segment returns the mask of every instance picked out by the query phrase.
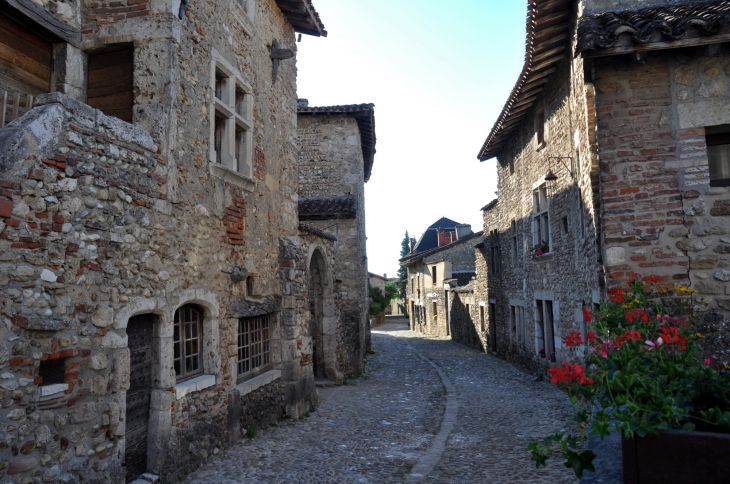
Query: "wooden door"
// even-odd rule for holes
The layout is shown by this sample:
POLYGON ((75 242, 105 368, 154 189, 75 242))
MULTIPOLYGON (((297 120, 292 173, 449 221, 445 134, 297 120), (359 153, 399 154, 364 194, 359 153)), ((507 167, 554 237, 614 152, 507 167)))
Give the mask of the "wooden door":
POLYGON ((88 62, 88 73, 87 104, 101 111, 106 115, 113 116, 131 123, 134 102, 133 85, 133 47, 129 46, 117 50, 89 55, 88 62))
POLYGON ((125 449, 126 482, 132 481, 147 471, 147 437, 152 377, 152 337, 153 315, 141 315, 130 319, 127 327, 127 331, 131 361, 130 370, 130 387, 126 394, 126 416, 125 449))
POLYGON ((50 92, 51 88, 52 60, 53 55, 51 43, 30 30, 4 15, 0 14, 0 127, 20 116, 32 108, 33 98, 37 95, 50 92))

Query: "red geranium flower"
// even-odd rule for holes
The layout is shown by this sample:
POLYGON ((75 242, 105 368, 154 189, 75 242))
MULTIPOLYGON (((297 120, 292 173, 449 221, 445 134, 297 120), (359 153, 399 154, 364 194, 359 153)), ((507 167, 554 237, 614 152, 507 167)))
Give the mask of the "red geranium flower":
POLYGON ((609 291, 609 297, 611 302, 614 303, 619 303, 619 304, 624 302, 625 294, 625 290, 622 288, 611 288, 609 291))
POLYGON ((594 344, 599 339, 598 334, 594 331, 588 331, 586 335, 587 340, 592 344, 594 344))
POLYGON ((580 332, 576 331, 571 331, 564 339, 564 344, 568 347, 580 346, 584 344, 580 332))
POLYGON ((622 343, 629 341, 641 341, 643 338, 640 332, 636 330, 627 330, 616 338, 616 344, 619 348, 622 343))
POLYGON ((586 385, 584 384, 593 385, 595 381, 587 378, 584 373, 584 369, 578 364, 572 364, 566 361, 563 361, 563 366, 555 368, 551 368, 547 371, 551 374, 551 381, 554 383, 564 383, 569 384, 577 381, 580 385, 586 385))
POLYGON ((632 309, 627 311, 626 311, 624 315, 627 322, 631 323, 637 321, 647 322, 649 321, 647 312, 645 310, 637 309, 632 309))

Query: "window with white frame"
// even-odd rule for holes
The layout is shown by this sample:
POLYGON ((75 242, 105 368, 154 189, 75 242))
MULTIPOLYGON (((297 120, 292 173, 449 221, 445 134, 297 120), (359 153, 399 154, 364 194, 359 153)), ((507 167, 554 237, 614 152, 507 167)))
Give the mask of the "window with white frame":
POLYGON ((252 88, 243 79, 236 69, 221 56, 218 52, 214 50, 211 77, 211 84, 213 95, 210 110, 211 125, 210 130, 210 160, 215 166, 224 168, 225 172, 240 174, 249 179, 252 179, 253 155, 253 104, 254 100, 252 88))
POLYGON ((550 248, 552 252, 552 247, 550 233, 549 202, 546 182, 543 183, 533 190, 533 205, 532 224, 533 246, 537 246, 544 241, 550 248))

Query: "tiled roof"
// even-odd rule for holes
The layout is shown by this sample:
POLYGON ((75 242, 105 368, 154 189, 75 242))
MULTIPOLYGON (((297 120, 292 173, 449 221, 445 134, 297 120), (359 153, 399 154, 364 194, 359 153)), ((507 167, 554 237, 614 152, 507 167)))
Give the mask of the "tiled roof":
POLYGON ((326 240, 337 241, 337 239, 335 235, 329 233, 308 224, 300 223, 299 226, 299 230, 326 239, 326 240))
POLYGON ((408 256, 399 259, 399 263, 407 263, 413 260, 417 260, 434 254, 442 250, 448 249, 453 247, 468 240, 470 240, 476 237, 480 237, 483 235, 483 231, 479 231, 470 235, 457 240, 449 244, 444 245, 426 251, 408 255, 408 256))
POLYGON ((457 288, 465 286, 471 282, 476 276, 476 272, 472 271, 467 271, 465 272, 452 272, 452 278, 448 281, 454 281, 457 288))
POLYGON ((444 216, 428 227, 426 231, 421 236, 413 248, 414 252, 422 252, 438 247, 438 229, 441 228, 447 231, 454 232, 459 223, 445 217, 444 216))
POLYGON ((488 204, 481 208, 481 211, 487 211, 493 209, 498 203, 498 198, 495 198, 495 199, 488 203, 488 204))
POLYGON ((326 37, 327 33, 319 15, 312 4, 312 0, 276 0, 276 2, 282 12, 293 27, 295 31, 309 35, 326 37))
POLYGON ((298 114, 311 116, 324 115, 345 115, 353 117, 357 121, 360 132, 361 140, 361 144, 364 160, 364 178, 366 182, 370 179, 376 151, 376 140, 374 110, 374 104, 364 104, 310 107, 306 99, 298 99, 298 114))
POLYGON ((583 17, 579 23, 577 52, 614 47, 621 36, 625 35, 634 44, 645 44, 649 42, 674 41, 687 37, 690 32, 695 32, 701 36, 712 36, 722 33, 730 22, 730 0, 668 6, 662 6, 631 11, 609 12, 583 17))
POLYGON ((313 219, 342 218, 343 216, 347 218, 353 218, 357 211, 357 202, 354 197, 341 196, 337 197, 328 197, 300 198, 298 204, 298 208, 300 220, 313 219))
POLYGON ((570 26, 574 0, 528 0, 526 53, 524 66, 519 78, 502 111, 478 155, 480 161, 491 159, 499 154, 525 119, 527 114, 532 112, 532 108, 539 97, 551 74, 556 71, 556 64, 566 57, 570 44, 570 26))

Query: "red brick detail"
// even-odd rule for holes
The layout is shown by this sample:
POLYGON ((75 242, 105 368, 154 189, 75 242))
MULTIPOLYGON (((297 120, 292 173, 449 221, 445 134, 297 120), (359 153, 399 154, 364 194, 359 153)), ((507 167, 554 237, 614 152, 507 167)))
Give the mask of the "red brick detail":
POLYGON ((253 166, 253 174, 258 180, 264 181, 266 176, 267 163, 263 152, 256 148, 254 155, 253 166))
POLYGON ((224 219, 226 234, 223 238, 223 241, 232 245, 245 245, 244 234, 244 220, 246 216, 246 201, 240 189, 231 187, 232 204, 225 209, 224 215, 224 219))
POLYGON ((9 218, 11 215, 13 207, 13 203, 12 201, 4 200, 0 200, 0 217, 5 218, 9 218))
POLYGON ((12 319, 12 323, 17 326, 25 328, 27 327, 29 322, 27 318, 24 317, 19 315, 15 315, 12 319))

